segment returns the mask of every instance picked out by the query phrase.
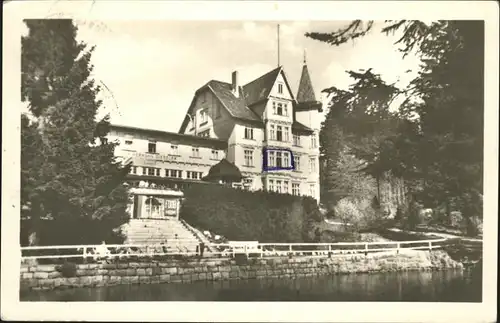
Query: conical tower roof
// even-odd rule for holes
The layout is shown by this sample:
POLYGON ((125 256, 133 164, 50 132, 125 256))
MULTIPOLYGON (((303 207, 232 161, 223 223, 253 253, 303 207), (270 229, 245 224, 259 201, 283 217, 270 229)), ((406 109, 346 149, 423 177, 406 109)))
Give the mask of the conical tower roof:
POLYGON ((301 76, 297 95, 297 102, 300 103, 313 102, 317 102, 310 77, 307 65, 304 61, 304 63, 301 76))

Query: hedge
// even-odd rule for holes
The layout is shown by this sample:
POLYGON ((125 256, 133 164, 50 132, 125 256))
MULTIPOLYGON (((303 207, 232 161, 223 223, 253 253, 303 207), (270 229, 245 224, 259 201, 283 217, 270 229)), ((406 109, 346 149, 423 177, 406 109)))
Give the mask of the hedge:
POLYGON ((207 230, 231 240, 269 242, 309 242, 314 241, 315 237, 313 230, 313 224, 322 219, 316 200, 310 197, 303 197, 260 191, 251 192, 220 185, 194 185, 184 190, 185 200, 181 208, 180 217, 193 226, 201 230, 207 230))

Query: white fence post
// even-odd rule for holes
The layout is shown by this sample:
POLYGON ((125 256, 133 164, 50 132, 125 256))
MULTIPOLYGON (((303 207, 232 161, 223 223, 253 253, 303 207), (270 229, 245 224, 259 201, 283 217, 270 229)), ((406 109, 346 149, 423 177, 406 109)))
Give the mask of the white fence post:
POLYGON ((428 244, 430 252, 432 249, 432 241, 429 241, 428 244))
POLYGON ((399 241, 396 245, 397 251, 398 255, 400 251, 400 244, 399 241))

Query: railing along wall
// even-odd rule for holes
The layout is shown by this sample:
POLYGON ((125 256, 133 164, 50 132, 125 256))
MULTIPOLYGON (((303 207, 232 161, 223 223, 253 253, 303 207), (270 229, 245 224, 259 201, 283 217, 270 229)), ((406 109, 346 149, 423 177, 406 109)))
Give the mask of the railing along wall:
POLYGON ((320 256, 320 257, 344 254, 365 254, 377 252, 392 251, 399 253, 400 250, 430 250, 442 248, 448 239, 442 239, 407 241, 375 242, 363 242, 315 243, 253 243, 245 244, 244 242, 220 244, 210 244, 208 250, 202 252, 198 241, 177 239, 167 244, 142 245, 134 244, 106 245, 77 245, 55 246, 33 246, 21 248, 21 255, 23 260, 34 259, 60 259, 77 258, 85 260, 120 259, 132 257, 142 258, 168 256, 179 256, 192 257, 196 256, 211 257, 234 257, 238 254, 244 254, 250 258, 286 256, 320 256))

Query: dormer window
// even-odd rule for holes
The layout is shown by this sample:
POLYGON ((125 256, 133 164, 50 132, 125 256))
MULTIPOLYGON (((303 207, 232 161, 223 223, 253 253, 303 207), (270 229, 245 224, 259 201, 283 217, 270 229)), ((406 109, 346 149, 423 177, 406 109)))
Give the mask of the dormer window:
POLYGON ((208 122, 208 114, 206 109, 200 111, 200 125, 202 125, 207 122, 208 122))
POLYGON ((154 153, 152 154, 156 153, 156 141, 149 141, 148 144, 148 153, 154 153))

